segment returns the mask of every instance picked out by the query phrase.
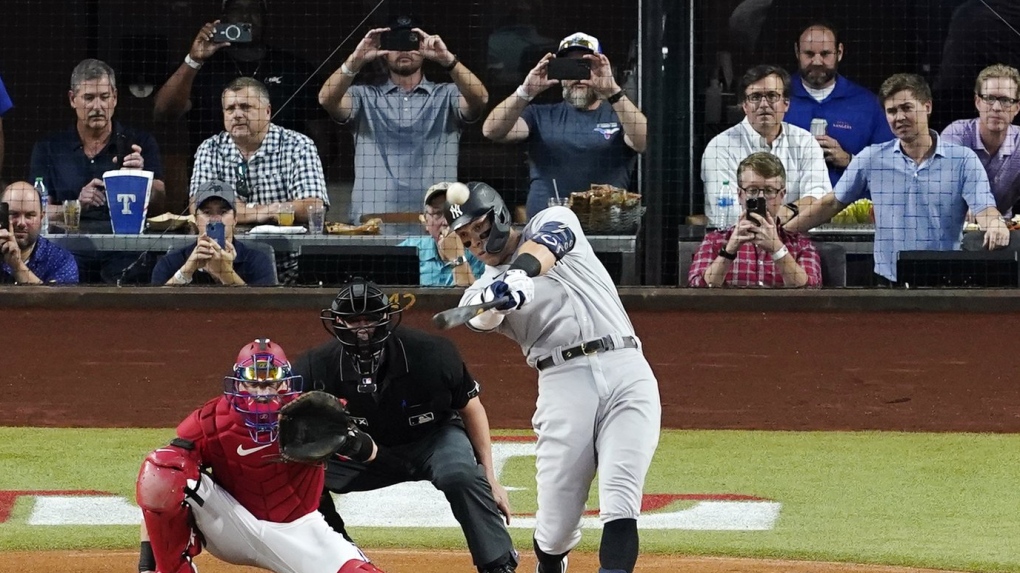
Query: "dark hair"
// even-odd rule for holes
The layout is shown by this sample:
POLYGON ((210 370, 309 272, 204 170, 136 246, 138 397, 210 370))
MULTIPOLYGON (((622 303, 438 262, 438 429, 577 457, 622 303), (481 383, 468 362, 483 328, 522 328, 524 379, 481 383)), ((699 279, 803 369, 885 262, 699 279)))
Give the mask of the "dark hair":
POLYGON ((898 92, 905 90, 909 90, 920 102, 925 103, 932 101, 932 93, 928 84, 920 75, 908 73, 900 73, 892 75, 882 83, 879 92, 879 98, 884 106, 885 101, 898 92))
POLYGON ((756 66, 750 69, 742 76, 739 87, 741 100, 745 97, 748 86, 765 78, 771 75, 776 75, 782 80, 783 86, 783 91, 782 95, 786 99, 790 98, 791 88, 791 81, 789 73, 781 67, 774 65, 769 65, 765 64, 756 66))
POLYGON ((795 40, 795 44, 799 50, 799 42, 801 37, 809 28, 822 28, 831 32, 834 37, 836 48, 838 49, 840 42, 840 35, 838 29, 829 21, 822 19, 815 19, 807 22, 800 30, 795 40))

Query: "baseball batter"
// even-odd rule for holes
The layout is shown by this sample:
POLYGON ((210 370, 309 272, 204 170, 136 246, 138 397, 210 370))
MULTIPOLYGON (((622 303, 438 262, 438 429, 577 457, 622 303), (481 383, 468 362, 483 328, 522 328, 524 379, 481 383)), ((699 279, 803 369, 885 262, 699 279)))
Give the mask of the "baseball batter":
POLYGON ((324 479, 323 465, 281 462, 277 439, 279 411, 283 404, 299 396, 303 380, 294 374, 281 346, 267 339, 257 339, 240 350, 232 373, 224 378, 224 395, 207 402, 179 425, 176 438, 168 445, 151 452, 143 462, 136 486, 136 499, 143 512, 142 540, 139 563, 139 572, 197 573, 192 560, 205 547, 215 556, 230 563, 264 568, 279 573, 381 573, 358 548, 328 526, 317 508, 324 479))
POLYGON ((598 472, 600 517, 604 525, 600 549, 600 573, 632 573, 638 556, 637 518, 640 512, 643 483, 658 441, 661 409, 657 383, 609 274, 597 258, 571 209, 556 206, 539 212, 521 232, 510 226, 510 214, 500 195, 486 183, 471 182, 469 199, 461 205, 446 203, 444 216, 472 254, 487 264, 486 273, 466 290, 460 305, 477 304, 506 296, 506 304, 473 318, 467 325, 477 331, 497 331, 520 343, 529 364, 539 370, 539 395, 532 423, 537 436, 538 509, 534 545, 539 564, 538 573, 564 573, 567 567, 566 554, 581 540, 580 523, 591 483, 598 472))

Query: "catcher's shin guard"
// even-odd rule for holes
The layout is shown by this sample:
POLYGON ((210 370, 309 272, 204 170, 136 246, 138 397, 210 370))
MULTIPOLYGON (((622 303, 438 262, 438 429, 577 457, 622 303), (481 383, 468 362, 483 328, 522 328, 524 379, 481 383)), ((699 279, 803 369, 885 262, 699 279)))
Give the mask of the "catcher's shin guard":
POLYGON ((337 573, 385 573, 376 567, 371 563, 355 559, 347 561, 338 571, 337 573))
POLYGON ((202 550, 192 525, 190 509, 185 502, 186 496, 194 494, 188 485, 188 480, 198 480, 200 471, 198 462, 184 449, 172 445, 152 451, 144 460, 136 484, 136 500, 143 513, 143 518, 159 573, 192 573, 196 571, 190 560, 202 550))

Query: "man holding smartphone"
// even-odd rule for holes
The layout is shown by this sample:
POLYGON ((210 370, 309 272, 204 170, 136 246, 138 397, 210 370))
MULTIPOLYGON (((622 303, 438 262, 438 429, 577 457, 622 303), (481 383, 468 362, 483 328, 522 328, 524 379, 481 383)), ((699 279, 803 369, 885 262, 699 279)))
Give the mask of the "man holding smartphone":
POLYGON ((415 213, 419 211, 421 191, 438 181, 457 181, 460 134, 464 126, 480 118, 488 102, 488 92, 480 80, 449 49, 441 37, 424 31, 408 16, 397 17, 390 27, 370 30, 339 69, 330 76, 319 92, 319 103, 339 122, 350 125, 355 138, 355 179, 351 203, 351 221, 356 224, 368 214, 415 213), (360 72, 376 60, 383 62, 388 78, 378 85, 352 85, 360 72), (453 83, 436 83, 425 78, 422 67, 425 60, 432 61, 449 73, 453 83))
POLYGON ((786 171, 779 157, 766 152, 755 152, 741 161, 737 170, 738 194, 743 213, 736 225, 727 229, 719 229, 708 233, 695 254, 689 272, 688 284, 692 287, 740 286, 745 287, 818 287, 822 284, 820 255, 807 236, 785 231, 777 222, 777 215, 786 195, 786 171))
POLYGON ((41 218, 41 206, 39 195, 30 182, 20 181, 9 185, 0 195, 0 272, 0 283, 31 284, 77 284, 79 279, 77 261, 70 252, 40 236, 41 218))
POLYGON ((201 185, 194 196, 196 225, 200 233, 195 244, 170 252, 157 263, 152 275, 152 283, 158 285, 181 286, 192 284, 211 284, 269 286, 277 284, 274 262, 266 253, 251 248, 234 238, 236 197, 233 188, 223 181, 211 180, 201 185))
POLYGON ((597 38, 581 32, 566 37, 560 42, 556 55, 546 54, 528 74, 523 84, 489 114, 483 125, 483 135, 494 141, 504 143, 527 142, 531 184, 527 200, 527 214, 529 218, 547 207, 549 199, 557 195, 565 197, 572 192, 589 190, 592 184, 607 184, 626 189, 630 186, 637 155, 645 150, 647 142, 647 118, 627 96, 615 80, 612 68, 597 38), (561 87, 563 101, 555 104, 528 105, 537 96, 555 84, 561 87))

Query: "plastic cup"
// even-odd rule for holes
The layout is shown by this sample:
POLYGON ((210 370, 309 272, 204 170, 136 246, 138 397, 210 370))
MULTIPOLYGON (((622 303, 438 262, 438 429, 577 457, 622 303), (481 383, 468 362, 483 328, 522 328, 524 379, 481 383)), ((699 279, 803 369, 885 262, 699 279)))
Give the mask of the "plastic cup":
POLYGON ((81 209, 79 200, 65 200, 62 204, 63 222, 66 233, 75 233, 79 232, 80 224, 81 209))
POLYGON ((290 226, 294 225, 294 208, 292 204, 282 204, 278 216, 278 223, 282 226, 290 226))
POLYGON ((561 197, 553 196, 548 199, 547 207, 552 207, 559 206, 568 207, 569 205, 569 197, 561 197))
POLYGON ((326 210, 324 206, 316 205, 308 207, 308 234, 315 235, 320 235, 324 233, 324 227, 326 210))

